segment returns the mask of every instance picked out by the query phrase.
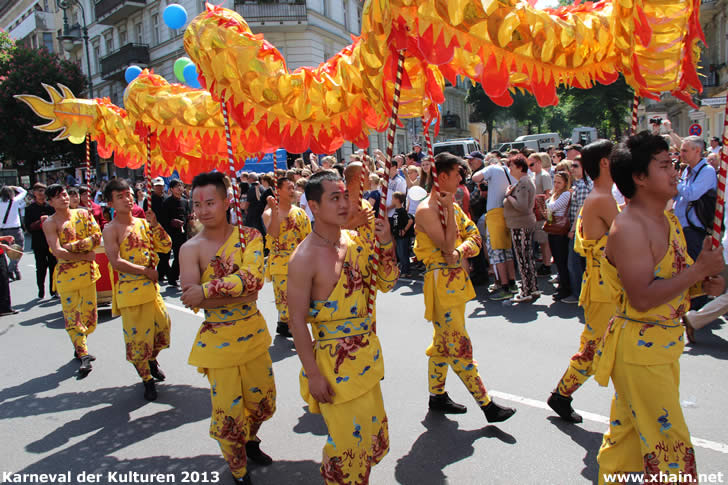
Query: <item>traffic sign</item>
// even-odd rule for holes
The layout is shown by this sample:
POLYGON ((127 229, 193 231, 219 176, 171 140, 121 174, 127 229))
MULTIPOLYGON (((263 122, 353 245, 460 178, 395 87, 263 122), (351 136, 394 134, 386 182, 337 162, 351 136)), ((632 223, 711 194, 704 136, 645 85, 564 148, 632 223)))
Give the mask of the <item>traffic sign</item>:
POLYGON ((688 131, 691 136, 700 136, 702 132, 702 127, 699 123, 695 123, 690 126, 688 131))

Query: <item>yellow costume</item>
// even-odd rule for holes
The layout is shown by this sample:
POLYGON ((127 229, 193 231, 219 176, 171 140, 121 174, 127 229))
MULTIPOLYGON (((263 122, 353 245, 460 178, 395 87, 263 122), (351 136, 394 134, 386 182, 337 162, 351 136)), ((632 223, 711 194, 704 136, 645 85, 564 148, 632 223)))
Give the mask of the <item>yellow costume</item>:
MULTIPOLYGON (((266 323, 254 302, 205 310, 205 319, 197 334, 188 362, 207 376, 211 387, 212 415, 209 435, 217 441, 233 475, 238 479, 247 473, 246 442, 257 439, 257 432, 261 424, 272 416, 275 411, 276 392, 271 359, 267 349, 272 341, 266 323)), ((244 227, 245 250, 241 252, 237 227, 231 234, 204 271, 201 278, 205 298, 246 296, 257 292, 262 288, 264 267, 263 238, 257 230, 244 227)))
MULTIPOLYGON (((600 469, 600 484, 606 482, 605 474, 645 471, 645 483, 658 473, 691 475, 696 484, 698 479, 694 452, 679 401, 679 359, 684 346, 681 318, 691 305, 689 298, 698 294, 700 285, 684 291, 667 303, 642 313, 634 309, 621 285, 617 270, 605 257, 601 269, 605 283, 612 286, 616 295, 616 311, 608 326, 595 360, 595 379, 601 386, 607 386, 611 377, 615 390, 611 408, 609 430, 605 433, 598 457, 600 469)), ((670 227, 668 250, 654 270, 655 278, 670 279, 692 264, 679 221, 672 213, 666 212, 670 227)))
MULTIPOLYGON (((96 262, 78 261, 65 261, 59 258, 53 274, 54 287, 58 293, 61 301, 66 330, 71 338, 77 356, 81 357, 88 354, 86 342, 87 336, 95 330, 97 323, 96 288, 95 283, 101 276, 96 262)), ((79 209, 70 209, 70 219, 62 225, 59 235, 59 243, 73 253, 92 251, 101 243, 101 231, 93 216, 85 210, 79 209)))
MULTIPOLYGON (((373 323, 367 314, 367 293, 365 283, 371 275, 370 257, 373 252, 373 245, 353 231, 343 231, 343 239, 346 243, 347 251, 339 279, 328 300, 312 301, 308 320, 311 325, 317 366, 335 392, 332 403, 318 403, 309 392, 308 379, 302 370, 300 378, 301 394, 312 413, 321 413, 327 425, 329 436, 323 451, 322 476, 327 484, 367 484, 371 466, 376 464, 387 454, 389 447, 387 420, 380 389, 380 380, 385 376, 380 341, 372 328, 373 323)), ((377 289, 386 292, 393 287, 399 275, 394 256, 393 243, 384 246, 376 280, 377 289)))
MULTIPOLYGON (((149 360, 154 360, 162 349, 170 347, 170 320, 163 300, 159 292, 159 286, 144 276, 118 272, 118 282, 115 277, 112 298, 112 315, 121 314, 126 351, 126 359, 134 366, 142 380, 147 381, 151 379, 149 360)), ((159 223, 152 229, 146 220, 132 217, 132 227, 119 246, 120 257, 133 264, 155 268, 158 262, 158 253, 168 253, 172 246, 171 239, 159 223)))
MULTIPOLYGON (((415 254, 426 266, 426 271, 423 291, 425 298, 425 319, 432 322, 434 327, 433 340, 426 353, 429 358, 428 372, 429 389, 431 394, 443 394, 449 364, 481 407, 491 402, 477 369, 477 364, 473 359, 471 342, 465 327, 465 304, 476 295, 467 272, 460 264, 451 266, 446 263, 441 251, 424 232, 417 231, 414 249, 415 254)), ((464 213, 458 205, 454 204, 458 233, 455 246, 460 250, 462 260, 478 255, 481 240, 477 227, 464 213)))
POLYGON ((266 274, 268 280, 273 282, 275 300, 280 322, 288 322, 287 285, 288 262, 291 255, 296 248, 311 231, 311 224, 304 210, 293 206, 285 219, 280 221, 279 238, 273 238, 270 234, 266 235, 266 246, 270 249, 266 274))
POLYGON ((578 352, 572 356, 569 366, 559 383, 556 390, 560 395, 569 397, 594 373, 593 360, 609 321, 614 314, 615 308, 615 300, 610 286, 603 281, 600 269, 605 256, 605 250, 608 234, 607 232, 597 240, 584 239, 583 232, 582 216, 580 211, 577 221, 575 240, 575 251, 586 258, 586 267, 583 276, 579 304, 584 308, 585 316, 585 326, 580 338, 580 344, 578 352))

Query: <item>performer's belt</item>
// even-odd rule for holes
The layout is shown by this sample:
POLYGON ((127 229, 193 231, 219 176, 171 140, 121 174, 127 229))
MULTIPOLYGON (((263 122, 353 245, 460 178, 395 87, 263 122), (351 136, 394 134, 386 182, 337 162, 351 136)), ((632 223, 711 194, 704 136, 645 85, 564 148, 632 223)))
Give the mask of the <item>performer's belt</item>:
POLYGON ((446 262, 442 261, 441 262, 437 262, 429 263, 426 267, 426 272, 429 272, 434 270, 443 269, 462 269, 462 265, 448 265, 446 262))
POLYGON ((205 317, 205 321, 208 323, 226 323, 248 319, 260 313, 259 312, 255 303, 245 303, 230 308, 208 309, 204 309, 205 317))
POLYGON ((148 280, 147 276, 141 275, 137 275, 126 273, 117 272, 119 276, 119 280, 122 281, 128 282, 142 280, 148 280))
POLYGON ((619 312, 615 314, 615 318, 620 318, 631 322, 650 325, 659 326, 665 328, 674 328, 683 326, 681 320, 682 316, 675 319, 658 320, 654 321, 636 319, 629 317, 623 313, 619 312))
POLYGON ((371 330, 371 319, 368 317, 361 317, 357 318, 352 318, 337 320, 333 320, 325 322, 311 322, 314 339, 318 341, 343 338, 368 334, 371 330))

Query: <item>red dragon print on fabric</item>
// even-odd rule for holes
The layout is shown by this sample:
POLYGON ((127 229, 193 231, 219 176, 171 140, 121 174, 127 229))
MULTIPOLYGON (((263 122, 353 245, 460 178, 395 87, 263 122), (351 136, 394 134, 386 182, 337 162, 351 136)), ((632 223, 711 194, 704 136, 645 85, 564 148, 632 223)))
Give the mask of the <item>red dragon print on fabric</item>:
POLYGON ((365 340, 366 335, 360 335, 356 336, 348 337, 336 340, 335 349, 333 344, 320 345, 321 350, 328 350, 330 357, 336 357, 334 373, 338 374, 340 366, 343 364, 346 359, 352 360, 352 361, 356 359, 355 353, 360 349, 365 347, 369 344, 369 340, 365 340))
POLYGON ((594 359, 596 349, 601 339, 595 340, 588 340, 586 345, 583 351, 577 353, 573 356, 571 360, 581 363, 585 363, 592 362, 594 359))
POLYGON ((210 264, 213 270, 214 278, 219 279, 234 273, 238 271, 239 269, 238 265, 234 262, 234 257, 235 256, 231 255, 224 259, 221 257, 216 255, 211 261, 210 264))
POLYGON ((472 344, 470 340, 467 336, 463 335, 459 335, 459 332, 454 332, 453 336, 458 339, 458 344, 456 353, 454 357, 462 359, 471 360, 473 355, 472 344))
POLYGON ((388 419, 385 417, 382 422, 382 424, 377 434, 372 436, 372 455, 371 460, 373 464, 379 463, 387 453, 389 448, 389 442, 387 430, 388 423, 388 419))
POLYGON ((333 456, 335 457, 325 457, 324 461, 321 466, 321 473, 324 479, 328 483, 334 483, 338 485, 348 485, 348 479, 350 475, 343 472, 343 465, 341 457, 333 456))
POLYGON ((363 289, 364 281, 357 261, 353 265, 347 261, 342 264, 343 266, 342 271, 347 281, 343 285, 346 290, 345 298, 349 297, 356 291, 363 289))
POLYGON ((688 266, 685 251, 680 245, 677 240, 672 239, 672 246, 674 254, 673 264, 672 266, 674 270, 673 276, 682 272, 688 266))

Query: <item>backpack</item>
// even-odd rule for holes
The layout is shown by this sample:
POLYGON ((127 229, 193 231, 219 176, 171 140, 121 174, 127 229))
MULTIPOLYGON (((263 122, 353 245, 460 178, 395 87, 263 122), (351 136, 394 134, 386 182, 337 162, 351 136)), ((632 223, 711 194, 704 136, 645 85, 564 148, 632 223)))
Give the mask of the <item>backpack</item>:
MULTIPOLYGON (((710 233, 712 229, 715 213, 717 198, 717 193, 716 189, 710 189, 697 200, 688 202, 686 210, 686 217, 689 227, 706 235, 710 233), (704 228, 696 226, 692 223, 688 216, 691 209, 694 209, 696 216, 704 228)), ((708 164, 706 162, 697 172, 693 180, 695 181, 704 167, 708 164)))

